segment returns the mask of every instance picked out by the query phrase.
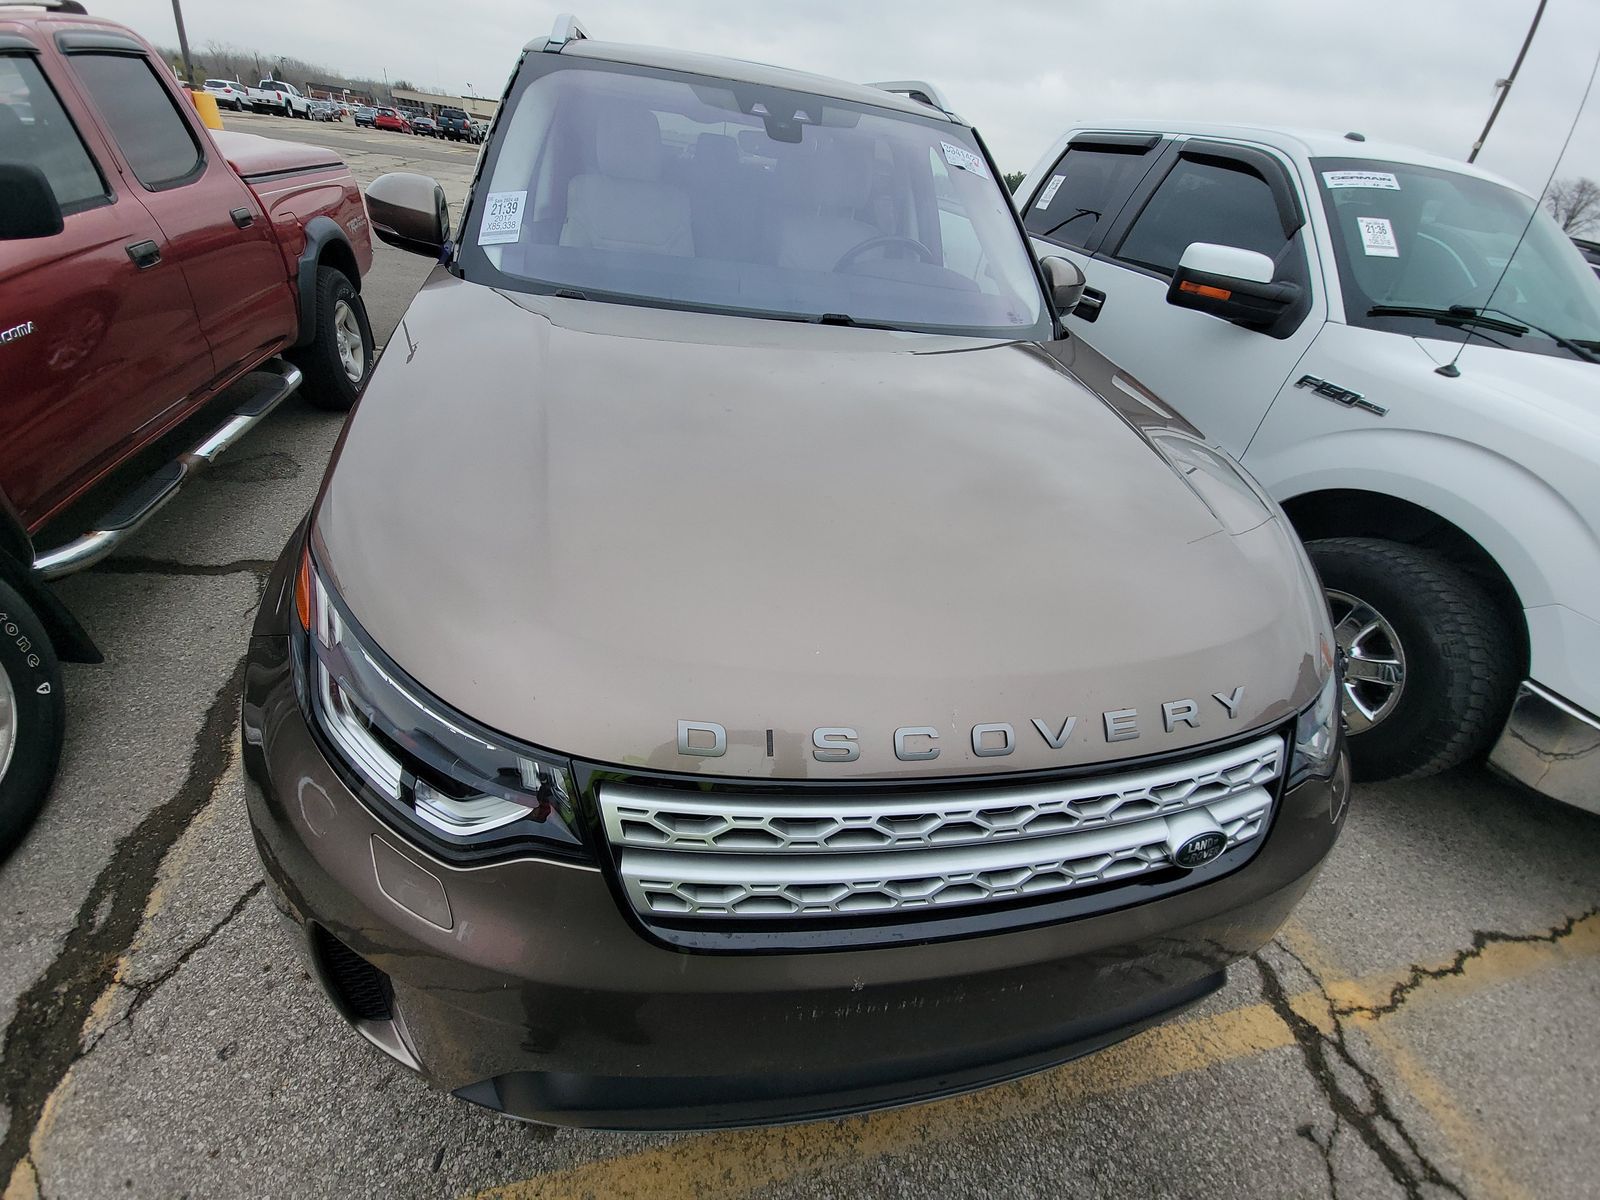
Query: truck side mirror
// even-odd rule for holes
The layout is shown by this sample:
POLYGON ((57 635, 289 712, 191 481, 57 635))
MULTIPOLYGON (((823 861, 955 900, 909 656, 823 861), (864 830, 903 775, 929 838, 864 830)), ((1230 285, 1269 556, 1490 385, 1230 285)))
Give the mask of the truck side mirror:
POLYGON ((1299 286, 1289 282, 1273 282, 1274 262, 1265 254, 1232 246, 1199 242, 1187 246, 1167 291, 1167 302, 1176 306, 1198 310, 1253 330, 1266 330, 1301 297, 1299 286))
POLYGON ((0 167, 0 240, 22 240, 54 236, 63 231, 63 216, 55 194, 45 175, 37 167, 19 163, 2 163, 0 167))
POLYGON ((1051 256, 1042 259, 1040 264, 1050 291, 1050 297, 1058 316, 1064 318, 1076 308, 1083 295, 1086 284, 1086 277, 1080 268, 1070 260, 1059 256, 1051 256))
POLYGON ((448 205, 443 188, 432 177, 410 172, 391 172, 376 178, 366 189, 366 207, 375 234, 384 242, 410 252, 437 258, 450 235, 450 219, 448 205))

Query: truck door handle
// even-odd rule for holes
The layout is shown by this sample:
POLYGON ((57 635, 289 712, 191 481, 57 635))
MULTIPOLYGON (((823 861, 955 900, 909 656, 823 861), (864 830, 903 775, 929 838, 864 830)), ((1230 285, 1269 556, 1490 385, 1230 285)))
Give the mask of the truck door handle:
POLYGON ((1078 304, 1074 309, 1072 315, 1079 317, 1085 321, 1092 323, 1098 318, 1106 300, 1106 295, 1102 290, 1086 287, 1083 292, 1078 304))
POLYGON ((127 245, 125 249, 130 259, 140 271, 145 270, 158 264, 161 260, 161 254, 158 244, 151 240, 147 240, 127 245))
POLYGON ((240 207, 231 210, 230 216, 236 227, 243 229, 253 225, 254 215, 249 209, 240 207))

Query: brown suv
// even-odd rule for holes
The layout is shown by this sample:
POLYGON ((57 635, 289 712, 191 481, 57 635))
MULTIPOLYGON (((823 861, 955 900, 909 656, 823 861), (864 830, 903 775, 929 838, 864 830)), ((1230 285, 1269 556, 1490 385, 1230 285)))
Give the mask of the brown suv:
POLYGON ((757 65, 592 41, 566 22, 525 49, 455 233, 431 179, 391 174, 371 185, 367 203, 379 237, 442 259, 405 316, 406 350, 386 356, 346 430, 316 506, 272 573, 250 650, 242 733, 252 822, 263 861, 336 1006, 365 1037, 458 1096, 528 1119, 610 1127, 728 1125, 810 1117, 974 1088, 1100 1048, 1207 995, 1282 923, 1336 838, 1347 798, 1332 632, 1309 566, 1282 514, 1234 465, 1134 381, 1060 332, 1083 281, 1068 265, 1033 259, 986 148, 925 84, 858 86, 757 65))

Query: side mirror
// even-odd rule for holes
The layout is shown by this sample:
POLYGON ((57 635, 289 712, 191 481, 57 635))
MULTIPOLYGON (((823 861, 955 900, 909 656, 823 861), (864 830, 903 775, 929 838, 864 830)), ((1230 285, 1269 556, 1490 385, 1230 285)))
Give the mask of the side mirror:
POLYGON ((1186 247, 1167 291, 1167 303, 1204 312, 1247 328, 1265 331, 1300 299, 1301 289, 1291 282, 1273 282, 1274 262, 1265 254, 1231 246, 1198 242, 1186 247))
POLYGON ((366 189, 366 207, 375 234, 384 242, 410 252, 437 258, 450 234, 450 219, 448 205, 443 188, 431 177, 410 172, 394 172, 379 176, 366 189))
POLYGON ((46 177, 37 167, 19 163, 0 163, 0 240, 34 239, 54 236, 63 231, 63 216, 55 194, 46 177))
POLYGON ((1050 297, 1058 316, 1065 317, 1075 309, 1082 298, 1086 285, 1086 277, 1080 268, 1070 260, 1056 255, 1042 259, 1040 264, 1049 287, 1050 297))

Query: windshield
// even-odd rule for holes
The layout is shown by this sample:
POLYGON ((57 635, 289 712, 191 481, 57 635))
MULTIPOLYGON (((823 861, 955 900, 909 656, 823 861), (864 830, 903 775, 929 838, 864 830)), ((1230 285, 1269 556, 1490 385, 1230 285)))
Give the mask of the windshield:
POLYGON ((1506 348, 1580 359, 1600 348, 1600 284, 1575 247, 1542 209, 1532 214, 1535 201, 1500 184, 1456 172, 1401 163, 1353 159, 1313 159, 1333 239, 1348 323, 1417 335, 1460 340, 1464 336, 1506 348), (1393 307, 1449 311, 1453 307, 1526 327, 1525 333, 1475 326, 1448 329, 1425 315, 1382 312, 1393 307))
POLYGON ((775 88, 649 69, 558 60, 512 93, 463 223, 457 267, 469 278, 503 287, 716 311, 1013 338, 1048 337, 1047 312, 1032 262, 1008 201, 971 131, 948 121, 775 88))

